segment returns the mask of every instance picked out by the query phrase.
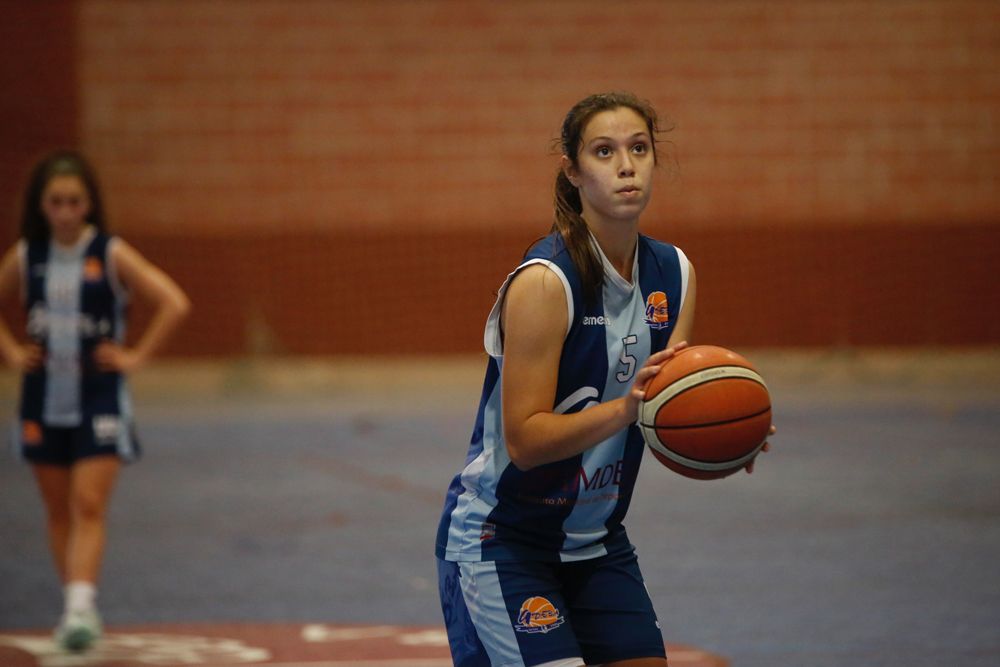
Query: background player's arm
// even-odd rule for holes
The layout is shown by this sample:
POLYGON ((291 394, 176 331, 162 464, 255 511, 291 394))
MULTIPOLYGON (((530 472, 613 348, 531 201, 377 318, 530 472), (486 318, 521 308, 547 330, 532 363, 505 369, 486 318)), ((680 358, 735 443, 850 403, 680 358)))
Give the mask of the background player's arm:
MULTIPOLYGON (((30 371, 40 366, 43 360, 43 352, 40 346, 34 343, 22 344, 14 337, 6 320, 0 315, 0 352, 5 363, 11 368, 20 372, 30 371)), ((21 275, 20 256, 16 244, 8 250, 0 261, 0 303, 6 304, 14 299, 21 289, 21 275)))
POLYGON ((190 303, 185 293, 167 274, 146 259, 130 245, 119 239, 110 248, 120 281, 141 299, 153 304, 155 311, 150 322, 133 348, 129 349, 111 342, 103 342, 95 348, 94 359, 100 369, 110 371, 131 372, 141 367, 158 351, 190 311, 190 303))
POLYGON ((513 279, 506 292, 502 314, 504 349, 502 396, 504 436, 508 453, 514 465, 523 470, 574 456, 606 439, 635 421, 644 386, 674 350, 670 349, 652 355, 638 372, 628 395, 572 414, 556 414, 552 412, 557 385, 559 365, 568 319, 565 292, 561 281, 545 266, 535 265, 524 269, 513 279))

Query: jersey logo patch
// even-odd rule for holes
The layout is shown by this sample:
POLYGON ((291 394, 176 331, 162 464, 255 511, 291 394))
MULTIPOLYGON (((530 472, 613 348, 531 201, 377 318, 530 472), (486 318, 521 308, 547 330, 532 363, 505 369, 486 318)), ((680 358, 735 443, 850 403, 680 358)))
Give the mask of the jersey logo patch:
POLYGON ((484 522, 482 525, 480 535, 480 541, 487 541, 496 537, 496 527, 494 523, 484 522))
POLYGON ((536 596, 527 599, 522 603, 515 628, 517 632, 534 633, 546 633, 562 625, 565 619, 561 615, 559 611, 546 597, 536 596))
POLYGON ((669 319, 668 302, 666 294, 661 291, 653 291, 647 298, 647 302, 644 321, 651 328, 657 330, 663 329, 669 326, 669 319))
POLYGON ((85 261, 83 267, 83 277, 85 281, 92 282, 97 282, 101 280, 104 274, 102 261, 95 257, 88 257, 85 261))

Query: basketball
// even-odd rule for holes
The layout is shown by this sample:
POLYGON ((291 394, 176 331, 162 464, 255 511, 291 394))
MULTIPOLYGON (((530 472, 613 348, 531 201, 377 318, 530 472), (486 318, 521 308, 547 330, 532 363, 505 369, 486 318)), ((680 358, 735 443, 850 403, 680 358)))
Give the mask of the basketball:
POLYGON ((664 466, 686 477, 702 480, 723 478, 742 469, 758 455, 767 437, 771 424, 771 404, 768 390, 763 379, 749 361, 737 353, 721 347, 702 345, 683 349, 663 365, 660 371, 648 384, 639 411, 639 424, 645 443, 664 466))

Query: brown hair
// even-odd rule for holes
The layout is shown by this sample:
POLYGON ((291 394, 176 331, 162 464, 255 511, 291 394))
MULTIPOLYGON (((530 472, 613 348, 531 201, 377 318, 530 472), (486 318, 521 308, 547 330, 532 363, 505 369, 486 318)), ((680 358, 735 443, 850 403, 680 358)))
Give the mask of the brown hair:
POLYGON ((79 178, 87 191, 90 202, 90 211, 85 220, 100 231, 106 231, 105 215, 100 190, 94 169, 80 153, 69 150, 60 150, 48 155, 36 164, 31 173, 24 195, 21 222, 21 237, 29 241, 47 241, 50 236, 49 223, 41 211, 41 202, 43 193, 50 180, 58 176, 74 176, 79 178))
MULTIPOLYGON (((582 205, 579 192, 560 168, 556 178, 554 192, 554 222, 550 231, 560 233, 580 276, 585 302, 593 304, 604 281, 604 272, 600 261, 591 244, 589 230, 582 216, 582 205)), ((591 95, 585 98, 572 107, 564 119, 558 143, 562 153, 576 166, 583 133, 591 118, 598 113, 624 107, 632 109, 644 119, 653 142, 654 164, 656 159, 655 142, 659 130, 657 115, 651 104, 628 92, 611 92, 591 95)))

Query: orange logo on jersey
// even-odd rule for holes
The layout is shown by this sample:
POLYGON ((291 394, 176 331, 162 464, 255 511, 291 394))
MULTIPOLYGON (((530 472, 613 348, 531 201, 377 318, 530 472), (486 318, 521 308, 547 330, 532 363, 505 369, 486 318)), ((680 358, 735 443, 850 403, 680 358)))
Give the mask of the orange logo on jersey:
POLYGON ((83 268, 83 279, 90 282, 95 282, 100 281, 103 277, 103 264, 97 257, 88 257, 85 262, 83 268))
POLYGON ((655 291, 648 295, 644 322, 654 329, 661 329, 666 328, 669 324, 669 319, 668 302, 666 294, 661 291, 655 291))
POLYGON ((43 434, 41 426, 38 422, 27 420, 22 423, 22 440, 25 445, 37 445, 41 444, 43 438, 43 434))
POLYGON ((564 619, 557 608, 545 597, 537 596, 526 599, 521 606, 515 630, 519 632, 534 633, 546 633, 558 627, 564 623, 564 619))

